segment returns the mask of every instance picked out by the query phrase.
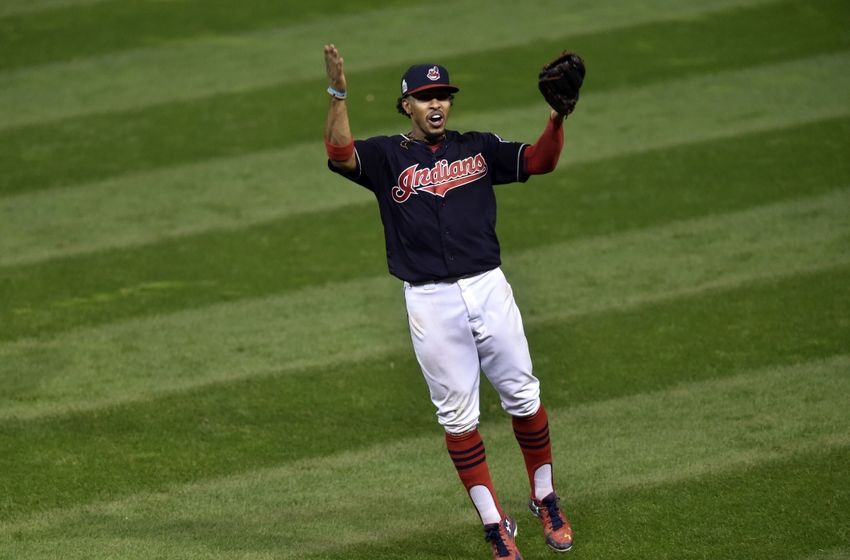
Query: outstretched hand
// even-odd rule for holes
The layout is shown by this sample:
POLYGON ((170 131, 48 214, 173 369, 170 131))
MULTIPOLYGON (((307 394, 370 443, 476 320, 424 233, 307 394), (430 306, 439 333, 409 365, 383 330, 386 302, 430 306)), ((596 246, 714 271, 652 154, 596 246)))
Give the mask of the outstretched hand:
POLYGON ((326 69, 330 87, 338 91, 344 92, 347 91, 347 86, 343 66, 344 61, 334 44, 324 45, 324 53, 326 69))

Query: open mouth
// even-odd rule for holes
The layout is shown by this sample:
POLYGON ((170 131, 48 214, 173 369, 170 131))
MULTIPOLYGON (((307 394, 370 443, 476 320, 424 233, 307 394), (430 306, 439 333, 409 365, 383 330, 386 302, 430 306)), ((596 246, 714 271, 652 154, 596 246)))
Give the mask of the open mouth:
POLYGON ((432 127, 437 128, 441 127, 443 125, 444 119, 443 115, 440 113, 431 113, 427 118, 427 120, 432 127))

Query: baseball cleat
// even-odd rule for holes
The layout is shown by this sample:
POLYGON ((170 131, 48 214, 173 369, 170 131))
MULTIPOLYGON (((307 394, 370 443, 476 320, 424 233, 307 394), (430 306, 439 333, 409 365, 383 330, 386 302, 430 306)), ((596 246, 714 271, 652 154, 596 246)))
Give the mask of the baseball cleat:
POLYGON ((539 518, 543 526, 546 542, 550 548, 558 552, 565 552, 571 549, 573 542, 573 533, 567 518, 560 507, 560 498, 553 492, 541 500, 537 500, 532 497, 529 501, 529 508, 534 515, 539 518))
POLYGON ((484 526, 485 540, 490 543, 492 551, 492 558, 499 559, 522 560, 522 556, 515 544, 515 537, 517 533, 517 527, 515 521, 511 517, 506 515, 499 523, 488 524, 484 526))

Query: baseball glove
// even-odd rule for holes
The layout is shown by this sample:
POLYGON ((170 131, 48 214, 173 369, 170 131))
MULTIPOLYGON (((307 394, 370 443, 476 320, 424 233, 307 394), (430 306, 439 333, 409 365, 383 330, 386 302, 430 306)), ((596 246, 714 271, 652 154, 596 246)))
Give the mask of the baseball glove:
POLYGON ((579 97, 579 92, 585 76, 585 68, 583 60, 575 53, 564 51, 558 58, 545 65, 539 74, 538 87, 546 101, 554 110, 563 115, 569 115, 574 109, 579 97))

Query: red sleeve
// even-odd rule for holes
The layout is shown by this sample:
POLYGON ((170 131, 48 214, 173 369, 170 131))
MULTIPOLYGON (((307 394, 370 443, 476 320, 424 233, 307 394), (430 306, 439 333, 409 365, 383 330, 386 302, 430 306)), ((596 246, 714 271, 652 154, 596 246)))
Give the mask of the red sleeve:
POLYGON ((564 142, 563 127, 562 122, 557 124, 548 118, 547 126, 535 144, 527 148, 524 152, 525 170, 529 175, 540 174, 544 174, 553 171, 557 164, 564 142))

